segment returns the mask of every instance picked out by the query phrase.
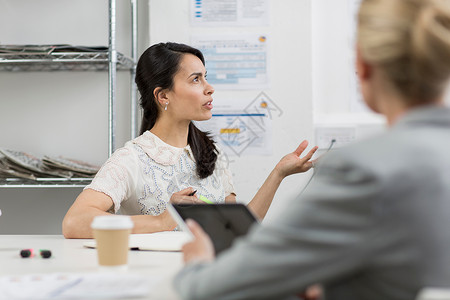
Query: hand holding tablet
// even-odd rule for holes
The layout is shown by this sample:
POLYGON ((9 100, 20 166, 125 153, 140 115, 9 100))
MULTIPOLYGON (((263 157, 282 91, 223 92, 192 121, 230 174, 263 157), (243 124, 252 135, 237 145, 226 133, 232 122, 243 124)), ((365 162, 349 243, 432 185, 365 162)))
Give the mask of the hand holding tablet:
POLYGON ((253 224, 257 223, 256 219, 244 204, 212 204, 208 205, 198 204, 169 204, 167 207, 168 211, 183 231, 190 232, 190 231, 184 220, 193 219, 198 223, 209 236, 213 242, 216 254, 230 247, 236 238, 240 236, 245 235, 253 224))

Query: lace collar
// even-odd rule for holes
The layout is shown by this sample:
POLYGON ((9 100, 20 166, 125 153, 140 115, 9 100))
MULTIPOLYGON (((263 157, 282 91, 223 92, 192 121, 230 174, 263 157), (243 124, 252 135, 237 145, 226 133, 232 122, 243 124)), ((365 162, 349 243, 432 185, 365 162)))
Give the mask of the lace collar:
POLYGON ((175 147, 168 144, 163 141, 158 137, 149 131, 145 131, 142 135, 132 140, 132 143, 140 146, 148 156, 154 160, 158 163, 164 165, 172 165, 176 164, 179 160, 181 155, 186 151, 190 156, 192 160, 195 160, 191 149, 189 145, 182 148, 175 147))

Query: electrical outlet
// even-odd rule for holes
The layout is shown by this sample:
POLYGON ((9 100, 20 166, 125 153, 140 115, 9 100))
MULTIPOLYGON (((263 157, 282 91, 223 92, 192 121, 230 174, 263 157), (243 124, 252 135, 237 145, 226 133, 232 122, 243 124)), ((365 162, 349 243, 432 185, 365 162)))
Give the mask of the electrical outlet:
POLYGON ((324 127, 316 127, 315 132, 316 141, 316 145, 321 149, 328 149, 332 143, 332 140, 336 140, 333 144, 333 148, 337 148, 343 146, 352 142, 356 139, 356 126, 335 126, 337 127, 329 126, 324 127))

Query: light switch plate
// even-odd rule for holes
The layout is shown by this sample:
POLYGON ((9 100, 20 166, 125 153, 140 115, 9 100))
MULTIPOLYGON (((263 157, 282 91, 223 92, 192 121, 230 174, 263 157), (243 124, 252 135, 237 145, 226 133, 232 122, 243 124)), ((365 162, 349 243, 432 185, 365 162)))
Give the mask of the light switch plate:
POLYGON ((333 145, 333 148, 338 148, 342 146, 346 145, 356 140, 356 126, 345 126, 339 125, 341 126, 324 126, 316 127, 315 129, 316 145, 321 149, 327 149, 331 146, 332 140, 336 140, 333 145))

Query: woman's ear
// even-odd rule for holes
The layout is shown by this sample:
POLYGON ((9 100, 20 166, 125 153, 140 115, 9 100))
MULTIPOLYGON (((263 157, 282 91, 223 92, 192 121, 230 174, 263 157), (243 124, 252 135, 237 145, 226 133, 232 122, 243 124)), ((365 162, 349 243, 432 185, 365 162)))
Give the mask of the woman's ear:
POLYGON ((374 66, 369 63, 365 61, 361 54, 359 47, 356 47, 356 70, 359 83, 360 92, 365 102, 370 109, 376 112, 380 112, 377 107, 378 105, 376 101, 376 90, 378 89, 374 88, 375 76, 375 71, 374 66))
POLYGON ((158 87, 154 89, 153 93, 156 100, 163 108, 168 102, 168 100, 166 90, 165 90, 160 87, 158 87))
POLYGON ((363 82, 371 78, 372 72, 372 66, 365 61, 362 57, 361 52, 359 47, 357 45, 356 50, 356 67, 357 75, 359 79, 360 82, 363 82))

